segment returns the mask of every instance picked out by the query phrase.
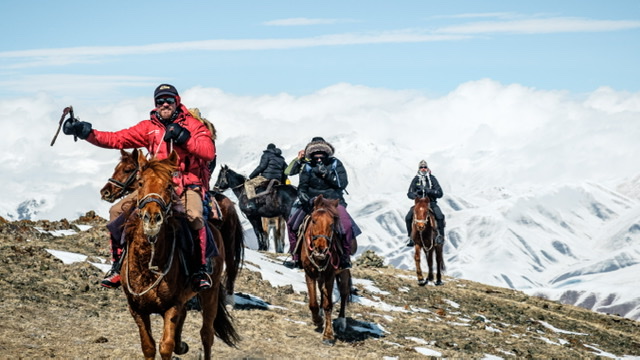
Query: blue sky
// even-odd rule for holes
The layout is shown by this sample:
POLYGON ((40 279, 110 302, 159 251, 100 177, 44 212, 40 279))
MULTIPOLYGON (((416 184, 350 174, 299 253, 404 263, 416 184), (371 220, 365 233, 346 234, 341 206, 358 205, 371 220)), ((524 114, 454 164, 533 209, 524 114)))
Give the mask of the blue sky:
POLYGON ((432 95, 445 95, 463 83, 487 78, 503 84, 518 84, 538 89, 587 93, 605 85, 620 91, 638 92, 640 84, 640 1, 402 1, 111 1, 11 1, 3 3, 3 20, 0 24, 0 95, 6 98, 32 95, 43 92, 51 96, 93 100, 148 96, 159 82, 170 82, 180 90, 197 86, 217 88, 238 95, 253 95, 286 93, 299 96, 339 83, 345 83, 398 90, 413 89, 432 95))

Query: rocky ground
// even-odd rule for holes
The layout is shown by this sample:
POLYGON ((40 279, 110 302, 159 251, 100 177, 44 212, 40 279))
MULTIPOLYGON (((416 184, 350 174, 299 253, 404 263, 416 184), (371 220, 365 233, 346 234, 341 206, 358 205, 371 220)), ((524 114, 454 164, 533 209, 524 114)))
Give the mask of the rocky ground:
MULTIPOLYGON (((217 358, 298 358, 302 359, 339 358, 418 358, 426 356, 422 349, 436 350, 445 358, 482 358, 487 354, 504 358, 600 358, 625 355, 640 356, 640 323, 614 315, 602 314, 529 296, 520 292, 447 277, 444 286, 417 287, 413 272, 381 267, 375 261, 353 265, 354 278, 371 280, 385 295, 357 286, 358 294, 364 299, 388 304, 388 310, 356 303, 349 304, 347 311, 348 331, 339 334, 334 346, 322 345, 320 334, 311 323, 304 293, 295 293, 290 286, 273 287, 260 273, 242 269, 236 288, 238 295, 251 294, 273 305, 270 309, 237 306, 230 310, 242 340, 235 349, 217 340, 213 350, 217 358), (383 337, 356 330, 373 325, 385 331, 383 337)), ((88 263, 64 264, 45 250, 52 249, 82 253, 98 259, 108 257, 104 220, 91 214, 73 221, 24 221, 8 222, 0 217, 0 358, 68 358, 73 359, 142 358, 137 329, 128 311, 125 297, 121 290, 106 290, 98 285, 104 273, 88 263), (91 229, 66 236, 55 236, 46 231, 77 228, 77 224, 94 225, 91 229)), ((192 350, 180 358, 197 360, 201 355, 198 312, 190 310, 183 336, 192 350)), ((154 317, 153 323, 156 339, 160 333, 160 317, 154 317)))

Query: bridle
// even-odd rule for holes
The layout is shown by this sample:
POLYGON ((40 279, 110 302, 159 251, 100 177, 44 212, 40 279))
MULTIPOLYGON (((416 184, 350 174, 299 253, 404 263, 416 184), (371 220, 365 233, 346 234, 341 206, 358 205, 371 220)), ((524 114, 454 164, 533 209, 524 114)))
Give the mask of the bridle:
POLYGON ((136 167, 137 168, 133 171, 131 173, 125 181, 123 182, 118 181, 117 179, 111 178, 108 179, 108 183, 110 183, 121 190, 115 195, 114 196, 115 198, 119 198, 126 194, 127 188, 129 188, 133 183, 136 179, 137 172, 138 168, 136 167))
POLYGON ((140 211, 149 203, 153 202, 159 205, 164 215, 169 215, 171 209, 171 205, 172 201, 171 200, 167 203, 160 194, 156 193, 150 193, 139 199, 138 198, 137 207, 140 211))
MULTIPOLYGON (((157 286, 168 273, 170 271, 172 264, 175 250, 176 240, 176 232, 174 228, 170 252, 169 259, 164 269, 160 273, 158 266, 153 264, 155 252, 155 246, 157 242, 157 236, 147 236, 147 240, 151 245, 151 252, 148 267, 149 271, 156 275, 160 275, 156 279, 148 288, 141 292, 136 292, 131 288, 129 272, 129 267, 130 255, 128 249, 128 244, 126 251, 127 255, 126 270, 126 286, 129 293, 135 296, 142 296, 157 286)), ((155 202, 160 206, 164 215, 166 216, 170 214, 172 202, 170 199, 168 203, 157 193, 150 193, 139 199, 137 207, 139 211, 150 202, 155 202)))
MULTIPOLYGON (((414 211, 413 222, 415 224, 421 224, 425 225, 425 229, 426 229, 426 225, 430 224, 429 211, 431 210, 427 209, 425 219, 417 219, 415 208, 414 209, 413 213, 414 211)), ((424 246, 424 240, 423 236, 424 230, 417 231, 419 232, 421 242, 424 246)), ((429 248, 426 249, 427 251, 433 248, 435 244, 434 243, 433 239, 431 240, 429 248)))
MULTIPOLYGON (((338 267, 338 261, 337 257, 334 265, 331 261, 333 257, 331 253, 331 248, 334 244, 333 239, 335 233, 334 226, 331 226, 331 230, 328 235, 324 234, 317 234, 307 238, 307 243, 308 249, 310 253, 309 260, 317 269, 318 271, 322 272, 326 270, 330 263, 336 270, 338 267), (322 252, 318 252, 313 245, 314 241, 323 238, 327 241, 328 245, 322 252), (314 255, 322 255, 327 256, 328 260, 324 262, 324 265, 320 266, 314 259, 314 255)), ((330 214, 325 208, 319 208, 314 210, 314 212, 319 211, 325 211, 330 214)))

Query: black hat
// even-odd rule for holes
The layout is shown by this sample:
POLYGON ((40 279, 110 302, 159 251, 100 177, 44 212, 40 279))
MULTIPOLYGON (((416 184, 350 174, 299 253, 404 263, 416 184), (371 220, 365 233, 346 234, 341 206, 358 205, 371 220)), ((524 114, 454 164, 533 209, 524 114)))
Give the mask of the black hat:
POLYGON ((170 95, 174 97, 178 97, 179 96, 178 92, 174 86, 169 84, 160 84, 155 90, 154 94, 154 98, 158 98, 159 96, 166 95, 170 95))
POLYGON ((311 142, 320 141, 325 141, 323 137, 317 136, 315 137, 313 137, 311 141, 311 142))
POLYGON ((276 148, 275 144, 271 143, 267 145, 267 149, 274 149, 276 148))

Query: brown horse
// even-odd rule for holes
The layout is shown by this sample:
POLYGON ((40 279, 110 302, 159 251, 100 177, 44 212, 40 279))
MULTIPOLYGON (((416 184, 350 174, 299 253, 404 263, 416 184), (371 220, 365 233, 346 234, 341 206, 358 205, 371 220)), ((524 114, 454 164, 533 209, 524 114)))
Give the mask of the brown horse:
MULTIPOLYGON (((185 303, 196 294, 191 286, 182 260, 186 258, 189 263, 199 262, 199 251, 195 251, 191 254, 182 254, 178 243, 180 238, 180 227, 177 216, 173 214, 172 202, 176 197, 173 188, 172 175, 177 168, 177 154, 173 151, 167 159, 147 161, 141 152, 138 157, 139 173, 137 216, 130 216, 125 226, 127 233, 127 247, 122 266, 122 275, 123 289, 128 301, 130 312, 139 328, 142 350, 146 359, 155 359, 156 345, 152 336, 150 318, 150 314, 161 314, 164 320, 163 332, 159 350, 162 359, 170 359, 174 352, 179 355, 187 352, 189 347, 182 339, 182 329, 187 313, 185 303)), ((233 346, 239 339, 223 302, 224 292, 220 282, 223 268, 224 246, 220 232, 215 227, 212 231, 219 254, 211 259, 213 270, 211 275, 212 287, 197 294, 201 305, 203 322, 200 333, 205 359, 210 359, 215 334, 228 345, 233 346)))
POLYGON ((434 281, 433 269, 432 271, 434 251, 436 255, 436 261, 437 277, 435 285, 443 285, 441 278, 441 272, 445 269, 443 257, 443 245, 435 243, 435 238, 437 231, 435 216, 430 207, 430 200, 427 198, 416 198, 413 213, 413 217, 411 237, 415 244, 415 252, 414 256, 418 281, 419 286, 424 286, 430 281, 434 281), (420 265, 422 250, 426 256, 429 270, 427 279, 424 279, 420 265))
POLYGON ((306 228, 304 232, 304 242, 301 247, 301 260, 305 272, 309 298, 309 306, 314 324, 319 328, 324 326, 323 343, 332 345, 335 341, 331 317, 333 306, 332 298, 334 285, 334 281, 337 279, 341 300, 341 306, 336 325, 340 332, 346 328, 346 320, 345 316, 346 304, 350 296, 351 277, 349 269, 338 269, 341 247, 339 243, 339 224, 337 207, 340 200, 329 200, 320 195, 314 201, 314 209, 306 222, 306 228), (324 312, 324 325, 316 295, 319 289, 321 305, 324 312))
MULTIPOLYGON (((234 203, 227 197, 219 193, 212 194, 219 205, 222 215, 222 223, 216 220, 210 220, 210 223, 217 226, 221 230, 225 245, 225 277, 226 303, 230 304, 234 304, 234 289, 236 278, 241 267, 244 255, 244 234, 241 222, 234 203)), ((100 191, 102 199, 109 202, 113 202, 118 199, 136 190, 138 186, 136 179, 138 168, 138 158, 140 151, 135 149, 130 153, 124 150, 120 150, 121 154, 120 162, 117 164, 111 177, 105 185, 100 191)))
POLYGON ((285 238, 287 234, 286 231, 286 222, 283 216, 278 216, 276 217, 262 217, 262 229, 265 234, 267 234, 266 238, 270 242, 273 237, 273 250, 277 253, 284 253, 285 238))

